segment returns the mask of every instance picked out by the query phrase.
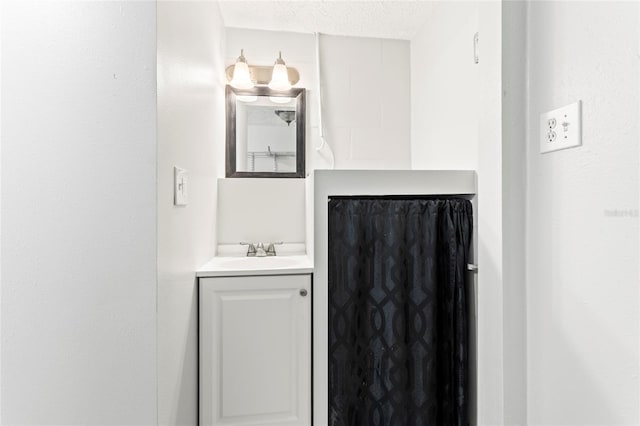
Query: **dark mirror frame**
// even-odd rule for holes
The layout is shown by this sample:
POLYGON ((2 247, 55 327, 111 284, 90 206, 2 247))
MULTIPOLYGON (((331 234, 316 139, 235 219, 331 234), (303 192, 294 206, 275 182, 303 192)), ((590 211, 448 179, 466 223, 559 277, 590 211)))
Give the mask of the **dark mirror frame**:
POLYGON ((305 113, 306 105, 304 88, 293 88, 285 92, 272 90, 267 87, 255 87, 251 89, 237 89, 227 85, 226 92, 226 177, 251 178, 305 178, 305 154, 306 150, 305 139, 305 113), (296 98, 296 173, 263 172, 249 172, 236 170, 236 99, 238 95, 262 96, 277 97, 287 97, 296 98))

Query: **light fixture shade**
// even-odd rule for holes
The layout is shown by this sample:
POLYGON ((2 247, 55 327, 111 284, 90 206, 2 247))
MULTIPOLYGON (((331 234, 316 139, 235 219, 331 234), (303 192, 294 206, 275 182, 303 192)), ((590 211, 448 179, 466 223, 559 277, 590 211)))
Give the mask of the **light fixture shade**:
POLYGON ((291 84, 289 80, 288 75, 287 69, 280 52, 279 54, 279 58, 277 59, 273 68, 272 78, 268 85, 269 89, 280 91, 286 91, 291 89, 291 84))
POLYGON ((229 84, 233 87, 239 89, 250 89, 254 87, 254 84, 251 79, 248 65, 245 58, 243 54, 243 50, 241 50, 241 54, 238 58, 235 64, 234 68, 233 77, 229 84))

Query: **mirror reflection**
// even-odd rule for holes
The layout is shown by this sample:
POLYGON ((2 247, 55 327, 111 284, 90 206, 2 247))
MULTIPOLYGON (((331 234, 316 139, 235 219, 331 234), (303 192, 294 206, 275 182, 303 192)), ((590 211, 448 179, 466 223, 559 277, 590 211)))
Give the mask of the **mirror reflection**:
POLYGON ((294 89, 284 92, 276 92, 264 87, 243 90, 227 87, 227 177, 304 177, 304 89, 294 89))
POLYGON ((275 172, 296 173, 296 128, 295 124, 296 112, 295 98, 287 97, 236 96, 236 171, 253 172, 275 172))

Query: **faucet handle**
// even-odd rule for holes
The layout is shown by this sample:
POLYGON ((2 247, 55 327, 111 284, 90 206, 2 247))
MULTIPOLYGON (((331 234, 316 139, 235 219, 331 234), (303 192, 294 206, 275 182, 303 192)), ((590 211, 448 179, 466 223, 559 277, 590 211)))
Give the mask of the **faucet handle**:
POLYGON ((250 257, 255 256, 256 256, 257 251, 256 246, 252 243, 240 242, 241 245, 247 245, 248 247, 248 248, 246 256, 250 257))
POLYGON ((275 244, 276 245, 280 245, 284 243, 282 242, 272 242, 274 243, 270 243, 267 245, 266 252, 267 256, 276 256, 275 244))

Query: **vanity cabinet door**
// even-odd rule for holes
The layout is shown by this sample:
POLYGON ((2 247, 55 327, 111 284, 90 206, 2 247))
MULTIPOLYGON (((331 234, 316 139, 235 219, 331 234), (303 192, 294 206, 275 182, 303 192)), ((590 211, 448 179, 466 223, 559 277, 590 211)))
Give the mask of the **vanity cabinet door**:
POLYGON ((311 381, 311 275, 283 275, 272 276, 200 278, 200 324, 199 328, 200 350, 200 425, 310 425, 311 381))

